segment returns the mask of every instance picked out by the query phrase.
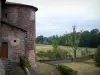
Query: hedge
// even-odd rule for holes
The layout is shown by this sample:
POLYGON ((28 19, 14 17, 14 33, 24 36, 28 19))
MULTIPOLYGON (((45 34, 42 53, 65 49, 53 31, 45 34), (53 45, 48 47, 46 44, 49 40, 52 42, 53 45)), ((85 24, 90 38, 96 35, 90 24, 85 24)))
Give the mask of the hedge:
POLYGON ((67 66, 61 65, 63 64, 58 64, 58 68, 63 75, 72 75, 73 71, 72 68, 71 68, 67 66))

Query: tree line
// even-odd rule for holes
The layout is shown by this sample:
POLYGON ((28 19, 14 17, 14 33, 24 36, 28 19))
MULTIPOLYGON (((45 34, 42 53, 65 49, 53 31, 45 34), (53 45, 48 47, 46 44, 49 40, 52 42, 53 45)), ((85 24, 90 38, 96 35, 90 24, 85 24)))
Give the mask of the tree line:
MULTIPOLYGON (((36 37, 36 43, 39 44, 50 44, 51 45, 52 44, 52 40, 57 40, 58 41, 58 45, 69 46, 71 46, 72 45, 72 41, 77 40, 75 42, 78 42, 78 46, 81 47, 86 47, 97 48, 100 43, 100 33, 99 29, 92 29, 91 31, 86 30, 84 31, 82 30, 79 32, 72 33, 74 32, 64 34, 60 36, 56 35, 50 36, 51 37, 46 37, 42 35, 36 37), (75 37, 74 39, 72 38, 75 37)), ((73 43, 74 45, 74 41, 73 43)))

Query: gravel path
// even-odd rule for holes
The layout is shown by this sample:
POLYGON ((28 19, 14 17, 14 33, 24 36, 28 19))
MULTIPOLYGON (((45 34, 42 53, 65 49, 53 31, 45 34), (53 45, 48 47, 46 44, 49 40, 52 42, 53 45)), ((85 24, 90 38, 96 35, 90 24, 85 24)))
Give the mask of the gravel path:
POLYGON ((5 75, 4 67, 1 59, 0 60, 0 75, 5 75))

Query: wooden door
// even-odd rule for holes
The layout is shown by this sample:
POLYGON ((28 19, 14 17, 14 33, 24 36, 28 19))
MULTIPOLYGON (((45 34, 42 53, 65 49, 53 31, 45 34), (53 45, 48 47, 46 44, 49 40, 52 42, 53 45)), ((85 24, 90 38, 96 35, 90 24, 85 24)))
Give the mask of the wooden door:
POLYGON ((8 58, 8 43, 6 42, 2 42, 1 46, 0 57, 3 58, 8 58))

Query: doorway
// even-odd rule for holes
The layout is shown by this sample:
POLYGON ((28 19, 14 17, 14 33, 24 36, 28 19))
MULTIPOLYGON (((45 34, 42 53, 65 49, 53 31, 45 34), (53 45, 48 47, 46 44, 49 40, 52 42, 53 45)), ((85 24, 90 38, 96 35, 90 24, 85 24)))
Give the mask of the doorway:
POLYGON ((1 44, 0 57, 1 58, 8 58, 8 42, 2 42, 1 44))

